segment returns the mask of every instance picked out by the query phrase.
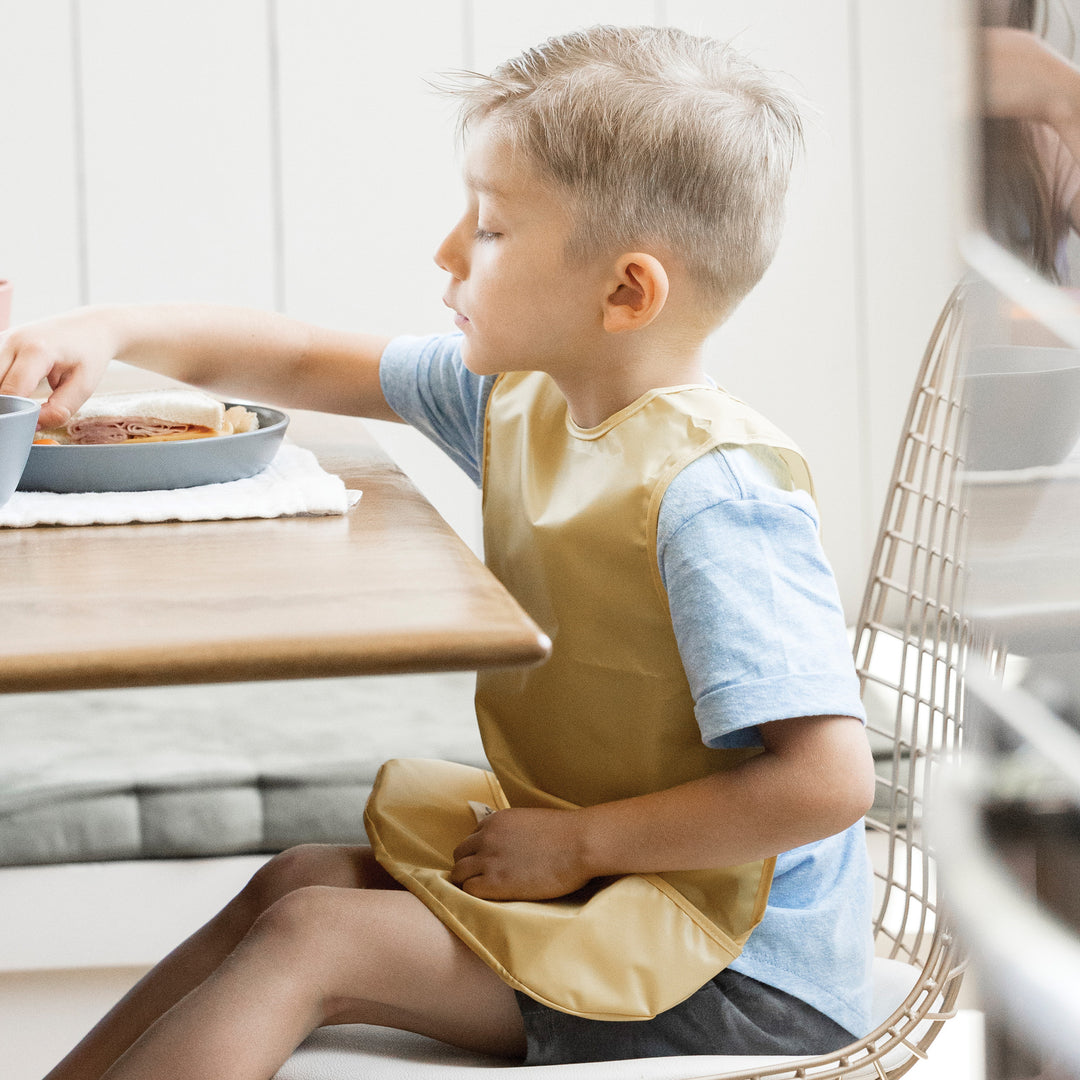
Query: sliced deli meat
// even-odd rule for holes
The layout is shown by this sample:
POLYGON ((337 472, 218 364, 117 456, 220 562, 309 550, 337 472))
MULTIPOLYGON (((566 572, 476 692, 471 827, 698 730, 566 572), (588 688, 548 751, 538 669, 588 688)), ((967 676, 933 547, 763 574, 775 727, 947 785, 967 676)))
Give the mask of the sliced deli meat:
POLYGON ((193 438, 214 436, 222 433, 206 426, 186 424, 146 417, 105 416, 74 419, 68 422, 66 430, 70 442, 81 445, 117 443, 137 439, 141 441, 162 440, 169 438, 193 438))
POLYGON ((182 388, 153 391, 99 394, 91 397, 64 426, 39 433, 39 442, 85 445, 168 441, 220 436, 258 429, 258 415, 240 405, 226 409, 224 404, 199 390, 182 388))

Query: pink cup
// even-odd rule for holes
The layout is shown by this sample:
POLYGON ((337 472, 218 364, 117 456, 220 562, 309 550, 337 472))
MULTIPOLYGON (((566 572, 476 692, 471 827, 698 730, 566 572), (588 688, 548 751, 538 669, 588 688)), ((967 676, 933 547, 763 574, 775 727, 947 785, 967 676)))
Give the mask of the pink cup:
POLYGON ((0 280, 0 331, 7 329, 10 323, 12 292, 12 285, 10 281, 0 280))

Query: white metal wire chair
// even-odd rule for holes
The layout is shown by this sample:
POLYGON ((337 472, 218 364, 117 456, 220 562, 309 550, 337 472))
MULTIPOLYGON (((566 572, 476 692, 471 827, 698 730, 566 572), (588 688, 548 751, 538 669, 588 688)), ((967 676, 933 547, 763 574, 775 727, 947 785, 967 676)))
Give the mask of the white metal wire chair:
POLYGON ((974 641, 962 610, 964 586, 963 548, 965 516, 960 485, 963 457, 963 286, 952 293, 932 333, 916 379, 895 462, 855 634, 855 660, 869 714, 868 728, 879 764, 878 795, 866 821, 878 888, 874 935, 879 961, 875 981, 905 985, 900 963, 908 967, 907 991, 868 1036, 834 1055, 713 1074, 726 1080, 831 1080, 835 1078, 896 1080, 923 1058, 945 1022, 955 1015, 965 962, 941 898, 933 850, 924 828, 924 814, 938 767, 955 761, 961 745, 964 669, 973 650, 990 651, 986 643, 974 641))
MULTIPOLYGON (((875 869, 880 899, 873 927, 879 954, 920 968, 920 976, 903 1002, 877 1030, 848 1052, 850 1062, 873 1063, 879 1077, 901 1077, 926 1051, 945 1021, 955 1013, 964 964, 939 894, 934 852, 924 830, 924 814, 937 767, 955 760, 961 744, 964 669, 975 644, 962 612, 964 577, 962 558, 965 516, 960 487, 963 447, 963 287, 955 289, 933 331, 916 380, 873 555, 872 567, 856 629, 855 658, 865 701, 879 697, 892 706, 879 721, 871 710, 869 729, 875 744, 886 747, 875 808, 866 819, 871 848, 880 847, 875 869)), ((844 1075, 837 1072, 806 1072, 806 1076, 844 1075)))
MULTIPOLYGON (((928 791, 937 765, 953 760, 960 746, 963 667, 972 644, 961 611, 963 576, 961 557, 964 521, 959 485, 962 438, 962 289, 957 289, 948 301, 933 332, 917 376, 885 506, 855 637, 855 660, 871 718, 869 729, 879 764, 878 797, 866 822, 879 886, 874 929, 878 958, 875 967, 877 1025, 872 1033, 836 1054, 812 1058, 658 1058, 627 1061, 553 1068, 560 1074, 588 1080, 624 1077, 712 1080, 896 1080, 922 1058, 945 1022, 955 1013, 964 963, 940 900, 933 852, 922 826, 928 791)), ((278 1080, 353 1080, 357 1077, 465 1078, 497 1063, 408 1035, 368 1029, 351 1033, 320 1033, 283 1068, 278 1080)), ((526 1067, 503 1067, 501 1074, 534 1074, 526 1067)))

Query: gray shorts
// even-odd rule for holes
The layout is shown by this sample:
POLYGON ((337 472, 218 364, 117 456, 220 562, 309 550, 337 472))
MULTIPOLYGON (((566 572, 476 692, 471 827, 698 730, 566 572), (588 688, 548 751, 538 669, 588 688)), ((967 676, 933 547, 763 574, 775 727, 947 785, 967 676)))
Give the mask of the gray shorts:
POLYGON ((851 1033, 798 998, 727 968, 682 1003, 648 1021, 602 1021, 586 1019, 548 1008, 522 993, 516 993, 527 1035, 526 1065, 546 1065, 665 1056, 704 1055, 814 1055, 830 1053, 857 1041, 851 1033))

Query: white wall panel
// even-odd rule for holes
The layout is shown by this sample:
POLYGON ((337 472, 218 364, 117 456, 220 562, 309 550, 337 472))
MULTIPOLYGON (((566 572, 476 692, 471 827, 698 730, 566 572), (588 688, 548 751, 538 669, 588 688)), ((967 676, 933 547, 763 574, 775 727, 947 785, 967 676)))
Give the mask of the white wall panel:
POLYGON ((552 36, 598 23, 610 23, 622 25, 647 24, 656 21, 658 6, 651 0, 625 0, 621 3, 611 0, 550 0, 544 3, 506 3, 502 0, 473 0, 475 38, 472 62, 478 71, 487 72, 499 63, 552 36))
POLYGON ((940 310, 963 271, 958 240, 958 200, 964 188, 967 151, 958 114, 964 102, 962 84, 967 74, 956 0, 911 0, 903 5, 858 3, 856 28, 857 84, 860 118, 857 130, 862 189, 862 262, 866 269, 864 304, 866 358, 864 409, 874 436, 868 444, 868 503, 879 510, 883 501, 915 373, 940 310))
POLYGON ((353 0, 278 0, 285 239, 285 302, 290 313, 326 322, 391 333, 450 329, 448 313, 441 303, 445 276, 433 263, 434 250, 461 212, 462 199, 450 106, 426 81, 464 63, 460 11, 456 4, 426 4, 419 19, 415 5, 358 4, 353 0))
POLYGON ((3 140, 0 161, 0 277, 15 282, 13 321, 22 322, 80 302, 79 276, 78 192, 72 50, 73 34, 68 0, 0 0, 0 40, 3 44, 3 61, 0 65, 0 101, 4 102, 3 140))
MULTIPOLYGON (((709 368, 719 380, 776 420, 801 443, 814 465, 825 522, 824 536, 850 616, 856 607, 910 382, 934 316, 959 269, 955 238, 958 145, 947 108, 959 64, 950 15, 961 0, 882 5, 872 0, 554 0, 541 6, 490 0, 427 0, 411 5, 351 0, 192 0, 184 4, 111 0, 0 0, 0 38, 6 46, 0 89, 8 108, 0 186, 0 275, 16 279, 16 319, 25 319, 89 300, 205 299, 272 307, 325 323, 389 332, 444 330, 444 275, 431 262, 434 249, 461 209, 450 105, 426 87, 425 76, 466 65, 481 70, 554 33, 595 22, 666 22, 736 40, 765 66, 782 70, 817 108, 808 125, 806 156, 795 177, 786 234, 771 271, 710 345, 709 368)), ((477 544, 477 498, 466 480, 420 437, 395 425, 375 425, 378 435, 457 529, 477 544)))
POLYGON ((811 5, 782 0, 742 0, 716 4, 703 0, 668 0, 669 23, 733 41, 763 67, 782 73, 786 85, 813 106, 804 111, 806 152, 793 177, 786 229, 775 259, 764 279, 710 342, 709 371, 723 386, 760 409, 801 445, 813 468, 824 524, 823 539, 849 610, 858 601, 868 553, 859 516, 866 511, 859 501, 862 461, 857 388, 859 379, 853 270, 855 251, 848 12, 846 0, 816 0, 811 5))
MULTIPOLYGON (((352 0, 278 0, 277 14, 280 75, 285 307, 290 314, 329 324, 392 334, 452 330, 449 311, 441 303, 447 276, 433 263, 434 250, 464 208, 451 105, 428 84, 438 73, 463 67, 467 47, 459 4, 424 4, 420 18, 414 5, 357 4, 352 0)), ((372 422, 369 428, 464 539, 480 550, 479 493, 451 461, 419 434, 404 426, 372 422)))
POLYGON ((273 217, 271 199, 270 109, 266 11, 264 0, 187 0, 182 4, 145 3, 140 0, 95 0, 81 4, 88 214, 87 221, 91 298, 95 300, 209 300, 269 306, 273 303, 273 217))

